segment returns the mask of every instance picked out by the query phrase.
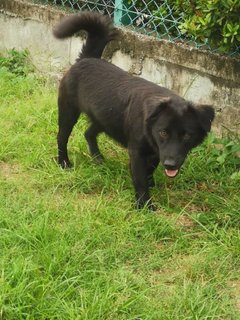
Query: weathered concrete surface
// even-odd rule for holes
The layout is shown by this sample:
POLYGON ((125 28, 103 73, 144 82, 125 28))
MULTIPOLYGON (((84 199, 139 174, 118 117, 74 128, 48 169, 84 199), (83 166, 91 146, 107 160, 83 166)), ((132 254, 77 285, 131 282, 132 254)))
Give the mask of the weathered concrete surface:
MULTIPOLYGON (((193 102, 213 104, 218 113, 215 123, 216 132, 225 127, 233 131, 240 131, 240 61, 226 57, 216 55, 185 46, 157 40, 153 38, 134 33, 126 29, 121 29, 121 36, 119 40, 110 44, 105 51, 104 58, 135 75, 143 77, 158 84, 169 88, 193 102)), ((28 48, 33 62, 39 71, 55 76, 60 74, 74 62, 83 43, 83 38, 77 37, 62 41, 56 40, 52 35, 52 28, 65 13, 47 6, 41 6, 19 0, 0 0, 0 52, 12 48, 21 49, 28 48)))

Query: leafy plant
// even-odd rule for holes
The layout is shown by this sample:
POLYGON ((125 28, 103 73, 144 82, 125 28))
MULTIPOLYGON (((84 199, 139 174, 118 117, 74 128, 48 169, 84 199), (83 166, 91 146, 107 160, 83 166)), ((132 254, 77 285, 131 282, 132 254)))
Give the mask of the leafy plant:
MULTIPOLYGON (((192 10, 188 15, 184 15, 183 23, 180 24, 180 30, 188 36, 193 36, 195 40, 205 43, 209 43, 213 47, 217 48, 223 52, 227 52, 234 51, 240 44, 240 27, 239 23, 240 1, 238 0, 209 0, 205 1, 201 0, 197 0, 195 6, 191 6, 192 10)), ((186 0, 186 7, 192 1, 186 0)))
POLYGON ((9 71, 12 73, 16 74, 16 75, 25 77, 29 73, 34 71, 33 65, 30 63, 29 54, 28 50, 16 51, 18 50, 13 49, 8 51, 6 56, 0 56, 0 67, 4 67, 9 71))
POLYGON ((210 135, 208 139, 208 143, 210 144, 214 144, 216 147, 212 153, 212 157, 209 161, 211 162, 211 166, 213 166, 222 167, 226 165, 231 164, 235 169, 231 175, 231 179, 236 180, 240 180, 240 137, 237 135, 232 137, 228 137, 218 138, 213 135, 210 135))
POLYGON ((222 52, 233 52, 240 49, 240 26, 239 22, 240 0, 170 0, 154 1, 148 0, 144 2, 137 0, 127 0, 128 5, 135 6, 136 10, 142 13, 147 13, 153 15, 153 21, 152 28, 154 28, 161 34, 167 30, 172 37, 180 34, 203 44, 209 44, 212 48, 217 49, 222 52))

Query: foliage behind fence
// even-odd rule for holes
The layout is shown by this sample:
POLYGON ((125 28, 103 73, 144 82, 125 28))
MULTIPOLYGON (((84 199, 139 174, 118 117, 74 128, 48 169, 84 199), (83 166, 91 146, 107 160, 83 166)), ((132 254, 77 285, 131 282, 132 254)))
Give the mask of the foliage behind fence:
POLYGON ((124 25, 143 33, 172 41, 183 41, 188 43, 197 47, 225 53, 239 57, 240 53, 240 0, 45 0, 38 0, 44 3, 49 4, 60 5, 75 10, 95 10, 110 15, 113 19, 116 25, 124 25))

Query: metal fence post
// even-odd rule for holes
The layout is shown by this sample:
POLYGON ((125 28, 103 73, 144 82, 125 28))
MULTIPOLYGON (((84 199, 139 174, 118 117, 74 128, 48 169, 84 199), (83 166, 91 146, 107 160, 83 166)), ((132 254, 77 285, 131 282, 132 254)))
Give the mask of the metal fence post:
POLYGON ((135 10, 133 4, 129 4, 127 0, 115 0, 114 17, 114 21, 115 25, 131 25, 132 23, 132 19, 134 18, 135 14, 135 10))
POLYGON ((114 24, 116 25, 120 25, 122 24, 123 8, 124 10, 123 5, 123 0, 115 0, 114 17, 114 24))

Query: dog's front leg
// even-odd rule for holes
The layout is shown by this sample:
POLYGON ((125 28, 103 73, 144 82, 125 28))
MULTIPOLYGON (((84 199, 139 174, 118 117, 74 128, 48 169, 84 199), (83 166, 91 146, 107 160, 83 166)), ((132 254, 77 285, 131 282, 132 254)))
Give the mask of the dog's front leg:
POLYGON ((137 206, 138 209, 143 208, 146 204, 149 209, 154 210, 154 207, 151 201, 149 193, 148 172, 147 160, 146 156, 142 155, 138 150, 129 150, 130 162, 130 168, 133 182, 135 190, 137 206))

